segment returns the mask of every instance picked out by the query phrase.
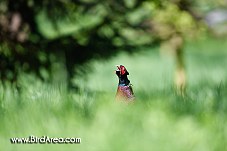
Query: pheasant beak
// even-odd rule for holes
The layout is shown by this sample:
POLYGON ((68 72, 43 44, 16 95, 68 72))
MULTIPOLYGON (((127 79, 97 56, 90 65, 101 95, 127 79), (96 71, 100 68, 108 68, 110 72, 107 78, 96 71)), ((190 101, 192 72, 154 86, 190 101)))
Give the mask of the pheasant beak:
POLYGON ((114 65, 118 68, 117 69, 116 71, 120 71, 120 65, 114 65))

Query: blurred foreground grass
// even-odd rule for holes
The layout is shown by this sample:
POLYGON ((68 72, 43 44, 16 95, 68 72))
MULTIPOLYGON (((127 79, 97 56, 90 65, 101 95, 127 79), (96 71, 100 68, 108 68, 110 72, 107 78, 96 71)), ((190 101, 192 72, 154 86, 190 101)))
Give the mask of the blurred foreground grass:
POLYGON ((0 150, 90 150, 104 151, 109 150, 150 150, 167 151, 171 150, 178 151, 214 151, 227 150, 227 120, 226 85, 227 73, 225 65, 227 64, 225 48, 225 43, 212 42, 204 43, 203 42, 191 44, 186 46, 185 58, 187 67, 188 83, 187 93, 185 97, 178 96, 175 92, 172 85, 174 62, 173 58, 169 56, 159 56, 158 49, 143 51, 132 55, 124 54, 120 54, 110 60, 102 62, 96 61, 91 62, 93 71, 85 77, 79 77, 75 81, 82 88, 79 93, 71 92, 67 91, 66 86, 63 81, 56 84, 49 84, 41 82, 31 75, 23 75, 20 79, 21 93, 7 83, 6 86, 0 85, 0 150), (115 64, 124 64, 130 72, 130 77, 137 99, 135 104, 128 106, 114 102, 114 97, 117 85, 117 79, 114 74, 115 64), (81 137, 81 144, 11 144, 9 139, 12 137, 27 137, 31 135, 40 137, 44 135, 51 137, 81 137))

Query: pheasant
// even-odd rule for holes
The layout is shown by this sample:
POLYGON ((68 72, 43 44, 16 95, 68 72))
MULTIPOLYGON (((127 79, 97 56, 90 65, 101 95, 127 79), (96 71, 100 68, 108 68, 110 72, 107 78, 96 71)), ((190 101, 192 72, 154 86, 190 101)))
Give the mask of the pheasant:
POLYGON ((117 65, 116 75, 118 76, 119 80, 118 87, 116 95, 116 100, 123 100, 129 103, 130 102, 132 102, 135 98, 132 88, 132 84, 130 84, 130 80, 128 79, 127 75, 129 75, 128 71, 126 69, 123 65, 117 65))

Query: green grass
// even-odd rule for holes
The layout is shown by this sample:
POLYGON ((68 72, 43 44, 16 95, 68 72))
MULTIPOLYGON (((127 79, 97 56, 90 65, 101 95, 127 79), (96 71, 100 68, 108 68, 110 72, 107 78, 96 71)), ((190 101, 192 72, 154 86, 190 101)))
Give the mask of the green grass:
MULTIPOLYGON (((186 46, 185 57, 187 68, 187 72, 188 86, 184 97, 178 96, 173 88, 174 60, 171 56, 160 56, 158 48, 145 50, 131 55, 127 54, 120 54, 107 61, 91 61, 90 65, 93 70, 85 77, 78 77, 74 80, 82 89, 78 92, 68 91, 64 81, 49 83, 45 83, 35 78, 34 76, 25 74, 21 76, 19 81, 21 89, 20 92, 8 83, 0 84, 0 150, 24 151, 25 150, 86 150, 90 151, 123 150, 144 150, 167 151, 171 150, 178 151, 218 151, 227 149, 227 122, 226 118, 227 110, 226 95, 227 87, 227 72, 225 68, 227 55, 224 49, 220 50, 213 50, 218 43, 213 42, 212 46, 203 46, 207 43, 200 43, 186 46), (124 64, 130 72, 129 78, 132 82, 136 97, 136 104, 128 106, 114 101, 117 84, 117 78, 113 70, 115 70, 114 64, 124 64), (27 137, 31 135, 40 137, 44 135, 51 137, 81 137, 81 144, 11 144, 9 139, 12 137, 27 137), (207 50, 196 51, 199 48, 206 48, 207 50)), ((223 48, 218 45, 218 49, 223 48)))

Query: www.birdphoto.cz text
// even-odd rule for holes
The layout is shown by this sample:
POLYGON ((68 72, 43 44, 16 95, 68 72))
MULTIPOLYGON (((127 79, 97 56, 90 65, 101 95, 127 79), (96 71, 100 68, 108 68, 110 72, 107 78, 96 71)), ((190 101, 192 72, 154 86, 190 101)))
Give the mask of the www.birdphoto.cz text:
POLYGON ((65 138, 59 137, 60 138, 54 137, 45 136, 39 137, 35 136, 31 135, 31 136, 24 138, 17 138, 19 137, 14 138, 10 138, 10 142, 13 144, 80 144, 81 142, 81 138, 69 137, 65 138))

